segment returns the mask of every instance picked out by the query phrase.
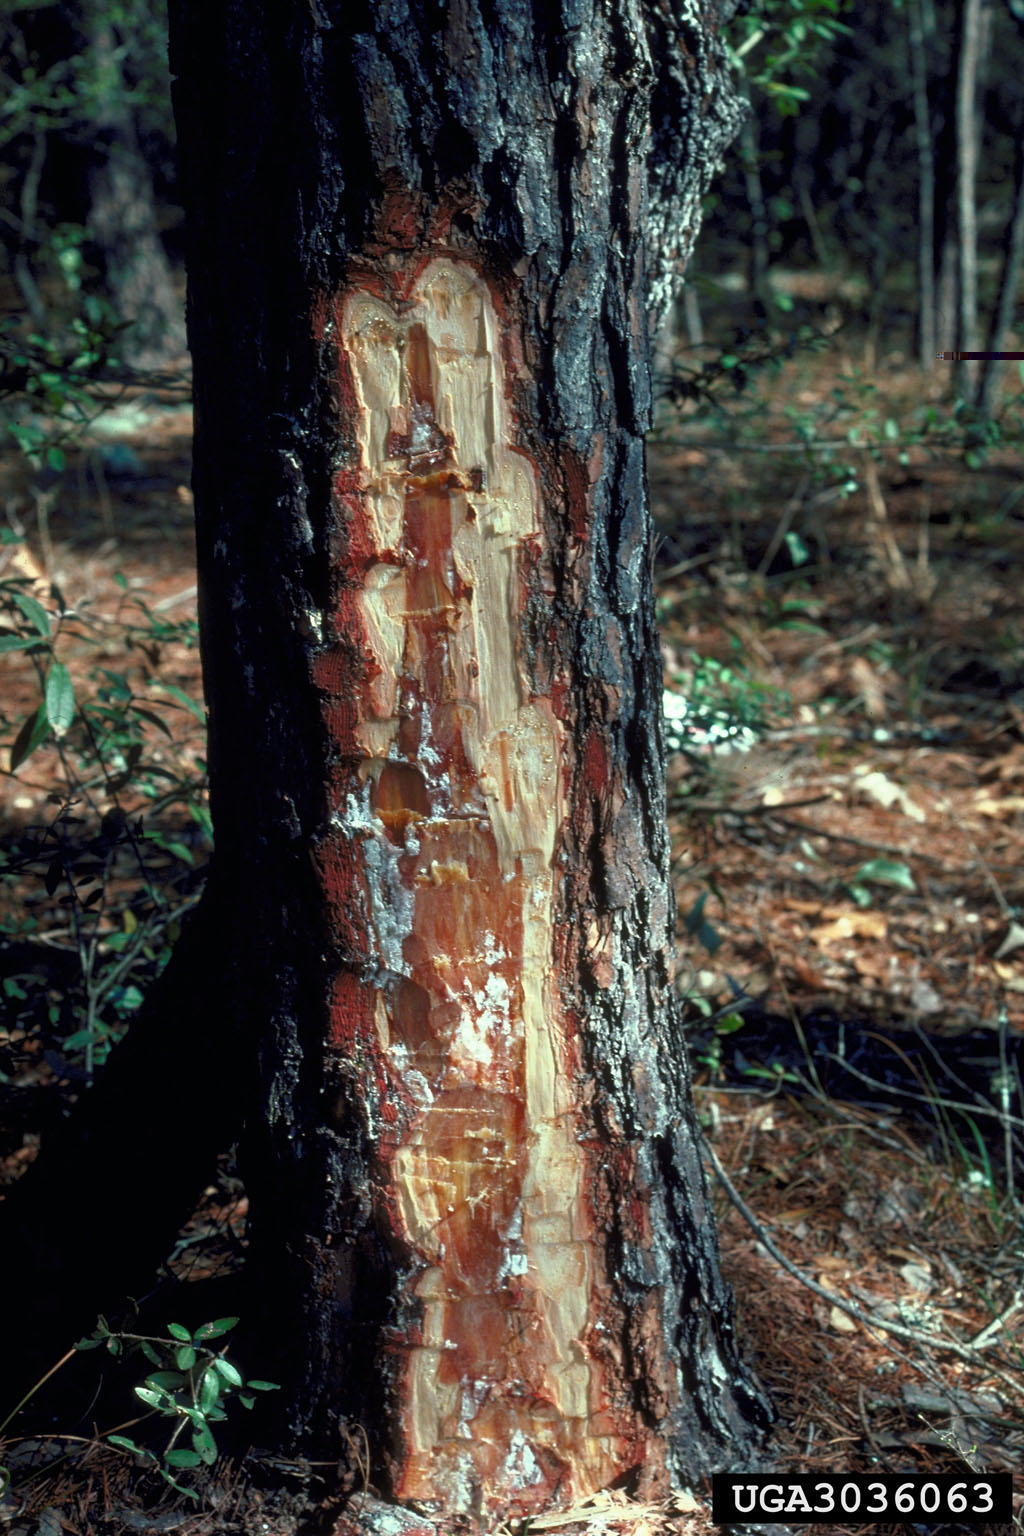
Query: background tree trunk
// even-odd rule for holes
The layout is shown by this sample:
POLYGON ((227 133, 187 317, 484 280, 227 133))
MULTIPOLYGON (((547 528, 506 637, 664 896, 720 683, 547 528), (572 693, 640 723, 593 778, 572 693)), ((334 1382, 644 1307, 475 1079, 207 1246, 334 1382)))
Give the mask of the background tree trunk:
POLYGON ((237 1013, 258 1078, 245 1148, 256 1264, 290 1444, 323 1457, 362 1425, 385 1489, 436 1511, 535 1509, 630 1475, 650 1486, 744 1460, 767 1415, 763 1398, 738 1359, 701 1163, 672 981, 658 641, 653 624, 643 434, 650 420, 649 346, 697 232, 701 194, 739 120, 715 36, 720 8, 679 0, 646 8, 451 4, 179 4, 172 7, 172 55, 189 233, 190 321, 196 388, 195 496, 217 866, 237 878, 223 939, 234 959, 237 1013))
POLYGON ((935 155, 928 90, 928 54, 926 36, 926 18, 923 0, 910 0, 908 7, 908 42, 913 90, 915 136, 919 167, 918 200, 918 357, 921 368, 930 368, 934 361, 937 342, 936 329, 935 214, 935 155))
MULTIPOLYGON (((957 223, 959 239, 959 319, 958 348, 969 351, 978 350, 977 192, 977 176, 980 147, 980 123, 977 107, 978 78, 983 54, 983 0, 963 0, 960 15, 956 118, 957 122, 957 223)), ((958 363, 959 390, 964 399, 973 399, 978 377, 978 364, 974 362, 958 363)))
POLYGON ((124 359, 138 368, 158 368, 184 352, 185 333, 171 268, 159 234, 154 179, 140 147, 134 112, 128 101, 120 48, 109 17, 100 5, 83 3, 76 19, 86 42, 97 84, 97 103, 90 153, 89 186, 89 231, 102 257, 105 288, 119 318, 129 324, 119 346, 124 359))
MULTIPOLYGON (((996 352, 1003 350, 1004 342, 1013 322, 1022 265, 1024 261, 1024 109, 1018 115, 1020 132, 1016 158, 1013 205, 1009 221, 998 294, 993 310, 986 350, 996 352)), ((978 394, 979 409, 986 416, 992 415, 996 405, 1000 363, 990 358, 983 365, 978 394)))
POLYGON ((747 101, 748 111, 742 127, 742 148, 745 182, 751 217, 750 282, 753 313, 762 321, 766 320, 771 306, 771 295, 769 279, 770 254, 768 240, 770 224, 760 173, 760 152, 758 142, 756 121, 750 108, 749 95, 747 101))

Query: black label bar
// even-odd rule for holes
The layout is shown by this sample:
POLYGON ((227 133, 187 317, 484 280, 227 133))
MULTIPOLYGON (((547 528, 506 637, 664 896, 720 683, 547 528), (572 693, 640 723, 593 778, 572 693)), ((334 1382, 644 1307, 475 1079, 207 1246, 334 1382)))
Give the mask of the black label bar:
POLYGON ((886 1473, 782 1474, 718 1474, 712 1478, 713 1503, 712 1518, 716 1524, 833 1524, 847 1520, 860 1524, 901 1522, 956 1522, 961 1525, 1008 1523, 1012 1516, 1012 1478, 1010 1473, 929 1474, 925 1473, 891 1474, 886 1473))

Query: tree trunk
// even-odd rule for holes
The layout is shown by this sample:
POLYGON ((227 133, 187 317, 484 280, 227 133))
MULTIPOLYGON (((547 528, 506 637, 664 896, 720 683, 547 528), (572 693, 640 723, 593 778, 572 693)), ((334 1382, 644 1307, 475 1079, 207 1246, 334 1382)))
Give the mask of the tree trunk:
POLYGON ((911 0, 908 9, 908 42, 913 89, 915 138, 918 157, 918 280, 919 287, 917 333, 919 366, 930 370, 934 364, 937 341, 934 245, 935 241, 935 153, 928 93, 928 54, 925 26, 924 0, 911 0))
POLYGON ((180 301, 175 292, 171 268, 158 231, 156 203, 152 175, 141 150, 133 112, 124 100, 126 89, 119 50, 108 15, 99 5, 83 4, 80 19, 98 86, 91 150, 89 232, 102 254, 105 288, 119 319, 128 325, 118 347, 126 361, 139 368, 158 368, 182 353, 185 343, 180 301))
MULTIPOLYGON (((1017 124, 1013 207, 1009 220, 997 299, 993 310, 986 350, 993 353, 1001 351, 1013 323, 1022 266, 1024 262, 1024 111, 1019 105, 1016 118, 1017 124)), ((978 393, 978 406, 983 415, 992 416, 997 403, 1000 364, 995 358, 984 361, 978 393)))
MULTIPOLYGON (((961 41, 960 25, 944 27, 939 24, 938 12, 924 3, 924 33, 933 38, 933 47, 937 52, 933 74, 932 104, 937 122, 933 163, 935 172, 934 241, 936 320, 936 340, 938 349, 963 349, 959 318, 958 147, 957 98, 961 41)), ((963 0, 957 0, 958 15, 962 12, 963 0)))
POLYGON ((763 1397, 738 1358, 709 1207, 672 984, 658 645, 653 623, 643 434, 650 419, 649 346, 697 231, 701 194, 739 118, 722 70, 715 6, 690 0, 591 8, 497 4, 178 3, 172 6, 172 60, 189 233, 189 311, 196 389, 195 495, 213 807, 221 878, 235 881, 223 938, 235 961, 235 1010, 260 1078, 245 1140, 254 1257, 267 1307, 267 1374, 281 1381, 284 1440, 317 1460, 365 1430, 379 1487, 432 1512, 530 1513, 627 1477, 650 1488, 745 1460, 767 1417, 763 1397))
MULTIPOLYGON (((988 30, 984 0, 961 0, 956 116, 957 124, 957 222, 959 241, 959 323, 958 348, 969 351, 978 350, 977 179, 980 152, 981 124, 977 102, 978 82, 988 30)), ((957 366, 959 392, 965 400, 973 400, 977 391, 978 367, 977 362, 962 362, 957 366)))
POLYGON ((743 123, 741 140, 744 175, 751 225, 750 264, 750 288, 753 312, 759 321, 766 321, 771 309, 771 291, 769 279, 770 256, 769 243, 770 220, 761 177, 760 162, 760 149, 756 117, 751 104, 748 91, 746 98, 747 112, 743 123))

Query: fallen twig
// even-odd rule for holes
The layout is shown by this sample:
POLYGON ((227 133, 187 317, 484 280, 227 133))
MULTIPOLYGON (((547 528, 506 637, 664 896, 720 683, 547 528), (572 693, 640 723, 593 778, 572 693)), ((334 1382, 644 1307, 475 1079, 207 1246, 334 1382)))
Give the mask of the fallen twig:
POLYGON ((978 1349, 983 1349, 994 1339, 1001 1329, 1005 1328, 1006 1323, 1024 1308, 1024 1290, 1018 1289, 1009 1305, 995 1318, 970 1340, 971 1347, 978 1349))
POLYGON ((742 819, 772 816, 780 810, 791 809, 823 803, 831 797, 824 795, 819 795, 811 798, 787 802, 780 805, 758 805, 742 807, 730 802, 708 801, 688 798, 684 796, 675 798, 672 802, 672 808, 686 812, 697 811, 712 814, 726 814, 742 819))
MULTIPOLYGON (((972 1364, 977 1364, 979 1352, 991 1342, 990 1337, 980 1346, 973 1340, 965 1343, 887 1320, 867 1313, 837 1293, 829 1291, 795 1265, 778 1247, 770 1235, 739 1194, 706 1136, 702 1138, 702 1145, 726 1194, 773 1259, 788 1273, 814 1294, 867 1328, 883 1331, 921 1348, 949 1353, 972 1364)), ((986 1368, 1008 1379, 1014 1378, 988 1362, 986 1368)))
MULTIPOLYGON (((832 841, 843 842, 867 851, 898 859, 915 859, 938 868, 947 873, 961 878, 978 872, 979 865, 956 866, 936 855, 915 849, 883 844, 842 833, 777 814, 789 808, 788 806, 765 808, 770 812, 775 812, 779 824, 806 835, 823 837, 832 841)), ((983 872, 989 867, 984 865, 983 872)))

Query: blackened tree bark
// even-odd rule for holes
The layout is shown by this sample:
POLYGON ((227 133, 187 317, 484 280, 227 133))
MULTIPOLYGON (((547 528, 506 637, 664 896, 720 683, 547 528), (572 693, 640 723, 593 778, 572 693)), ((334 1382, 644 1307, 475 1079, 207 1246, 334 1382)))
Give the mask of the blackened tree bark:
POLYGON ((536 1509, 630 1475, 649 1487, 742 1461, 766 1422, 765 1401, 738 1357, 700 1157, 672 982, 658 646, 652 615, 644 433, 650 418, 649 349, 698 230, 701 195, 740 119, 716 33, 727 6, 704 0, 564 4, 175 0, 171 58, 189 231, 189 320, 196 389, 195 499, 223 945, 234 961, 234 1014, 255 1069, 246 1146, 254 1260, 279 1356, 284 1440, 321 1458, 362 1425, 387 1492, 435 1511, 536 1509))

